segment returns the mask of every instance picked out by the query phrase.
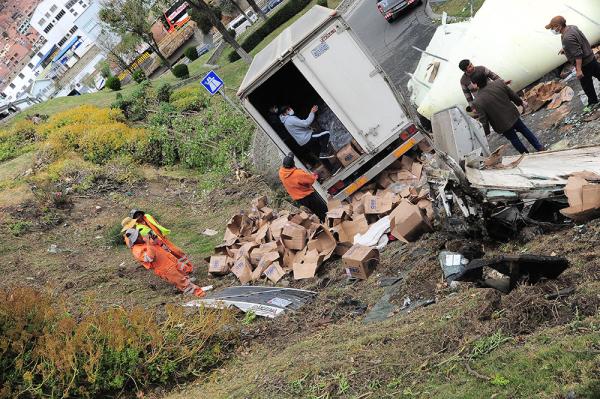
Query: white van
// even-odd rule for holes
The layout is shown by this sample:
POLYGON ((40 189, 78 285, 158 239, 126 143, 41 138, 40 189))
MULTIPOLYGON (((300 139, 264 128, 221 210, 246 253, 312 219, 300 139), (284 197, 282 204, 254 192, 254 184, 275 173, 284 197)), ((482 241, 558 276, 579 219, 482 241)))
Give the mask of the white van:
MULTIPOLYGON (((358 150, 353 158, 332 176, 324 177, 313 185, 323 199, 331 197, 341 200, 352 194, 425 138, 424 134, 419 131, 401 94, 396 90, 383 70, 370 55, 342 17, 333 10, 319 6, 315 6, 292 24, 255 56, 238 92, 244 108, 280 150, 284 154, 295 152, 297 166, 312 170, 305 151, 297 145, 288 133, 270 122, 269 108, 273 105, 293 105, 299 115, 306 116, 310 107, 317 103, 321 109, 327 108, 331 120, 342 126, 346 133, 339 135, 343 148, 358 150)), ((326 129, 331 131, 333 141, 333 130, 326 124, 326 129)), ((335 149, 340 159, 339 148, 335 149)))
POLYGON ((249 21, 244 14, 241 15, 232 20, 227 26, 228 30, 232 29, 236 32, 236 37, 243 33, 249 26, 257 20, 256 14, 251 10, 247 10, 246 13, 250 19, 249 21))

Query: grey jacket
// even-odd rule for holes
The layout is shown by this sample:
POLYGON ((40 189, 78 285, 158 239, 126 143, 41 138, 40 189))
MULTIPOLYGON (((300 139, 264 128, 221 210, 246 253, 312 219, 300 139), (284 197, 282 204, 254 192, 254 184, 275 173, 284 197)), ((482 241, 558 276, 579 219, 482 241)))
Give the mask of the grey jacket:
POLYGON ((308 143, 311 138, 313 132, 310 126, 314 120, 315 114, 311 112, 305 120, 301 119, 294 115, 281 115, 280 118, 286 129, 301 147, 302 146, 308 143))

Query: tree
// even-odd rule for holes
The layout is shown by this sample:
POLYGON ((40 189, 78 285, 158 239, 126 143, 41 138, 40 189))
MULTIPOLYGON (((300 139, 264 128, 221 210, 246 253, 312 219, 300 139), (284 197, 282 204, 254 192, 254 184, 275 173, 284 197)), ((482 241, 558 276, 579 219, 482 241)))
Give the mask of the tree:
MULTIPOLYGON (((193 21, 197 23, 198 28, 200 29, 203 34, 208 34, 213 26, 209 17, 206 12, 200 11, 194 8, 189 8, 188 13, 193 21)), ((222 17, 222 12, 220 8, 212 5, 209 5, 211 11, 219 21, 222 17)))
POLYGON ((231 4, 240 14, 244 15, 245 18, 252 24, 253 22, 241 7, 236 0, 226 0, 226 2, 231 4))
POLYGON ((264 21, 268 20, 267 19, 267 16, 257 4, 255 1, 256 0, 247 0, 247 1, 250 6, 259 17, 260 18, 264 21))
POLYGON ((132 74, 135 68, 131 68, 127 59, 134 58, 137 54, 136 48, 140 41, 130 34, 127 34, 123 37, 119 36, 114 33, 110 32, 109 27, 105 26, 101 30, 95 43, 100 49, 107 53, 109 60, 115 63, 123 70, 127 70, 132 74))
POLYGON ((203 0, 187 0, 188 4, 197 11, 202 12, 210 19, 211 23, 221 34, 224 40, 231 45, 241 58, 243 60, 247 63, 250 64, 252 60, 251 56, 244 50, 229 32, 222 22, 215 15, 210 9, 207 3, 203 0))
POLYGON ((147 44, 152 51, 161 59, 162 63, 172 71, 172 67, 169 61, 162 53, 151 31, 152 26, 153 4, 152 0, 105 0, 101 5, 99 13, 100 20, 108 25, 113 32, 122 36, 130 34, 147 44))

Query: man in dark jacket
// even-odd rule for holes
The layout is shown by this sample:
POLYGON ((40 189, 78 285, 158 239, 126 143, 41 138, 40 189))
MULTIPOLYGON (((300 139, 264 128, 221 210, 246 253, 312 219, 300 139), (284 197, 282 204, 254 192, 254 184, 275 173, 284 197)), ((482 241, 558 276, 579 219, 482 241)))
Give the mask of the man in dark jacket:
POLYGON ((505 136, 520 154, 529 152, 517 136, 517 131, 521 133, 531 144, 538 151, 544 151, 543 146, 536 137, 521 120, 519 111, 515 105, 526 106, 525 102, 511 89, 501 80, 489 82, 485 73, 481 71, 475 71, 471 77, 472 81, 478 88, 478 95, 471 105, 479 116, 479 120, 482 124, 486 135, 490 134, 490 124, 495 131, 505 136))
MULTIPOLYGON (((459 68, 464 72, 461 77, 460 82, 461 88, 469 105, 471 105, 474 99, 473 92, 476 88, 472 81, 471 77, 475 71, 479 71, 484 73, 490 81, 495 81, 501 79, 497 74, 487 68, 483 66, 474 66, 471 61, 467 59, 463 59, 459 64, 459 68)), ((510 85, 512 81, 505 81, 506 85, 510 85)))
POLYGON ((567 58, 576 67, 576 74, 588 99, 588 106, 593 106, 599 102, 594 86, 593 78, 600 80, 600 65, 595 58, 590 44, 588 40, 578 27, 574 25, 567 25, 564 17, 560 16, 555 16, 545 28, 550 29, 555 35, 561 35, 562 49, 558 54, 564 54, 567 58))

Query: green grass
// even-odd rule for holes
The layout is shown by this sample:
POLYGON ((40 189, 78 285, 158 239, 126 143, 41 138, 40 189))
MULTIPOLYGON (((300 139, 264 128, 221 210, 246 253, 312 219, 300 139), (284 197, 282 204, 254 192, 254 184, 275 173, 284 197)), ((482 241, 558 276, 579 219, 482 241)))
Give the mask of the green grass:
MULTIPOLYGON (((466 18, 471 16, 471 7, 470 9, 471 0, 449 0, 444 3, 435 5, 432 6, 433 11, 439 14, 446 12, 449 16, 462 17, 466 18)), ((479 10, 483 4, 485 0, 473 0, 473 11, 474 13, 479 10)))

